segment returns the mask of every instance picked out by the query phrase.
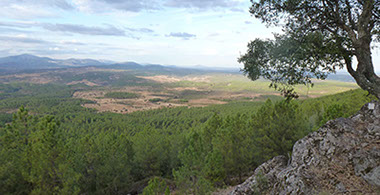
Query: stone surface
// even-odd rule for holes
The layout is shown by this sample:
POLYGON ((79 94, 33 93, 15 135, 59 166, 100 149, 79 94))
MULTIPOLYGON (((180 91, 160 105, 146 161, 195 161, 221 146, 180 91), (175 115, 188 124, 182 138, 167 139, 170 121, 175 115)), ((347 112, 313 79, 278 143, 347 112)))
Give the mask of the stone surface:
POLYGON ((237 186, 231 193, 231 195, 262 194, 317 194, 321 193, 336 194, 350 194, 354 193, 369 194, 380 194, 380 102, 372 102, 367 104, 355 115, 349 118, 339 118, 328 122, 317 131, 312 133, 296 142, 294 146, 290 163, 288 165, 285 157, 281 156, 276 157, 263 164, 256 169, 253 176, 249 178, 242 184, 237 186))

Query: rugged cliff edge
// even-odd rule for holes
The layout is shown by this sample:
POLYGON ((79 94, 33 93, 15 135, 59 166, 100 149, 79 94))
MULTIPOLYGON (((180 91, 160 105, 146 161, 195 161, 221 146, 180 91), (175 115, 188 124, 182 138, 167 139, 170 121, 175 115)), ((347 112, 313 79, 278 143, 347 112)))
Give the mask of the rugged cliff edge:
POLYGON ((380 102, 372 102, 367 104, 355 115, 349 118, 340 118, 328 122, 318 130, 299 140, 294 145, 290 163, 289 164, 284 156, 278 156, 261 165, 255 170, 254 175, 249 178, 242 184, 236 187, 230 195, 261 194, 339 194, 343 193, 380 194, 380 102))

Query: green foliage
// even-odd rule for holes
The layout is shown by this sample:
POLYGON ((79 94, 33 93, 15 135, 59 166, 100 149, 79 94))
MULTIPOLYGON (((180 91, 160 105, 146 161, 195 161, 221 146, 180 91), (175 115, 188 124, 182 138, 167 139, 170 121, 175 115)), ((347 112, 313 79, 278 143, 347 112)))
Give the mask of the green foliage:
POLYGON ((121 99, 131 99, 140 97, 140 95, 135 93, 125 92, 109 92, 104 95, 104 97, 108 98, 121 99))
MULTIPOLYGON (((274 105, 269 99, 262 108, 254 115, 250 126, 254 129, 254 142, 258 149, 257 152, 260 157, 259 159, 265 161, 274 156, 281 155, 288 156, 292 149, 293 144, 299 139, 309 133, 311 129, 308 128, 306 119, 301 112, 298 111, 299 107, 297 103, 295 102, 282 101, 275 104, 274 105)), ((259 162, 260 165, 263 162, 259 162)))
POLYGON ((12 120, 12 114, 6 113, 0 113, 0 127, 3 126, 5 126, 5 124, 11 122, 12 120))
POLYGON ((301 109, 305 116, 309 116, 309 125, 315 130, 319 128, 322 125, 329 120, 334 119, 333 116, 329 117, 332 114, 327 114, 326 111, 330 107, 336 107, 332 105, 345 105, 343 106, 339 106, 344 108, 344 115, 334 115, 337 117, 343 117, 352 115, 356 112, 362 107, 365 102, 369 102, 377 98, 369 94, 363 90, 352 90, 346 92, 333 95, 325 96, 320 98, 314 99, 308 99, 300 101, 301 105, 300 109, 301 109))
POLYGON ((144 130, 138 133, 133 137, 134 149, 136 152, 135 156, 134 161, 136 165, 135 170, 141 179, 146 178, 153 176, 168 176, 176 164, 176 159, 172 159, 171 155, 168 151, 173 151, 172 144, 176 144, 176 140, 174 140, 176 136, 172 136, 165 133, 161 133, 157 130, 153 130, 146 127, 144 130))
POLYGON ((224 180, 228 183, 235 183, 227 178, 238 177, 238 183, 241 183, 243 180, 243 175, 249 171, 253 166, 253 153, 252 133, 251 129, 247 126, 249 119, 246 115, 242 115, 238 114, 235 116, 227 117, 223 119, 218 118, 220 117, 215 117, 209 120, 209 125, 204 128, 208 131, 213 131, 214 133, 212 139, 212 143, 216 151, 220 152, 223 158, 223 164, 225 172, 225 176, 224 180))
POLYGON ((215 163, 210 161, 205 160, 208 156, 209 149, 204 141, 203 137, 199 133, 195 132, 191 132, 188 139, 188 147, 181 153, 179 157, 183 165, 177 170, 173 171, 173 175, 177 185, 183 193, 190 194, 188 193, 197 194, 206 194, 213 190, 213 184, 207 179, 208 173, 213 172, 207 168, 211 167, 206 165, 209 163, 215 163))
MULTIPOLYGON (((112 113, 97 113, 93 110, 81 107, 83 100, 70 98, 74 90, 70 87, 58 87, 48 86, 49 90, 38 89, 39 85, 31 85, 17 84, 15 92, 9 93, 10 98, 0 100, 0 105, 4 109, 9 102, 13 102, 12 106, 26 103, 31 114, 22 106, 8 123, 10 118, 5 118, 0 129, 0 194, 117 194, 142 193, 145 186, 138 186, 138 184, 150 178, 159 177, 168 184, 174 181, 178 192, 198 194, 207 194, 216 188, 239 183, 262 162, 276 155, 290 153, 293 142, 312 130, 318 128, 322 120, 335 117, 342 113, 351 114, 355 112, 365 103, 374 98, 362 90, 357 90, 331 96, 300 101, 234 102, 227 104, 196 108, 178 107, 136 112, 124 115, 112 113), (45 91, 45 94, 35 94, 33 90, 45 91), (56 93, 60 88, 64 92, 56 93)), ((160 193, 171 193, 169 188, 158 188, 157 180, 147 189, 160 189, 160 193)))
POLYGON ((142 194, 145 195, 160 195, 164 194, 166 195, 170 195, 170 190, 165 181, 157 177, 154 177, 149 181, 148 186, 145 187, 142 194))
POLYGON ((2 149, 1 150, 2 162, 0 175, 3 193, 9 193, 18 192, 36 194, 56 194, 65 192, 73 194, 77 194, 79 189, 69 185, 75 184, 75 175, 70 174, 71 168, 67 165, 62 153, 62 145, 59 137, 58 128, 58 124, 52 116, 46 116, 41 118, 33 117, 28 114, 27 110, 21 107, 19 111, 14 115, 12 123, 7 126, 1 138, 2 149), (65 180, 65 177, 70 177, 72 180, 65 180), (61 169, 65 167, 68 169, 61 169))
POLYGON ((348 109, 346 108, 348 107, 347 104, 333 104, 329 106, 328 106, 322 117, 320 124, 321 125, 325 124, 327 121, 341 117, 348 117, 349 115, 347 112, 348 109))
POLYGON ((273 104, 269 99, 251 119, 245 115, 230 116, 223 118, 217 115, 211 117, 202 131, 193 131, 186 142, 189 144, 180 155, 182 166, 177 170, 173 174, 178 186, 186 193, 203 194, 209 192, 215 187, 220 187, 227 183, 232 183, 227 178, 239 177, 239 182, 242 182, 244 173, 250 172, 251 168, 273 157, 279 155, 288 155, 291 151, 294 142, 303 136, 307 134, 310 130, 307 125, 307 121, 298 110, 298 104, 294 102, 283 101, 273 104))
POLYGON ((32 129, 31 126, 34 126, 36 122, 30 115, 29 117, 27 110, 21 107, 19 111, 13 117, 13 122, 5 128, 1 129, 0 156, 0 171, 0 182, 1 186, 0 191, 1 194, 24 193, 30 192, 29 188, 28 190, 29 181, 23 176, 28 174, 27 169, 24 165, 27 161, 26 160, 26 150, 28 146, 29 142, 29 138, 26 136, 31 133, 32 129))
POLYGON ((180 99, 179 102, 184 103, 186 103, 190 101, 187 99, 180 99))
POLYGON ((153 98, 148 100, 151 101, 149 102, 156 103, 164 100, 160 98, 153 98))
POLYGON ((290 96, 294 96, 295 92, 292 86, 299 84, 307 85, 310 84, 313 88, 312 78, 322 79, 326 79, 329 72, 335 72, 335 68, 342 68, 343 66, 341 57, 330 57, 335 55, 327 47, 324 52, 329 54, 322 54, 321 51, 316 51, 309 49, 315 47, 320 48, 324 48, 310 45, 310 42, 314 44, 325 45, 322 39, 323 35, 316 33, 315 34, 306 36, 306 38, 297 38, 286 35, 277 35, 274 40, 264 40, 256 39, 248 44, 248 49, 247 53, 241 56, 238 61, 244 64, 244 72, 250 79, 255 80, 259 79, 260 76, 273 82, 270 86, 280 91, 288 97, 290 96), (320 69, 317 67, 322 66, 322 63, 327 63, 332 65, 320 69), (316 56, 315 53, 321 54, 316 56))
POLYGON ((380 11, 380 1, 369 0, 363 1, 352 0, 342 1, 332 1, 280 0, 276 1, 268 0, 252 1, 251 14, 269 25, 281 26, 286 34, 276 35, 274 40, 266 40, 256 39, 248 44, 248 52, 241 56, 238 61, 244 64, 244 71, 250 79, 255 80, 261 76, 272 81, 271 86, 279 90, 289 97, 296 97, 291 85, 302 84, 306 85, 312 82, 311 78, 325 79, 328 73, 335 73, 336 69, 345 67, 361 88, 380 98, 380 78, 375 74, 370 49, 371 42, 379 38, 380 23, 377 16, 380 11), (352 68, 353 55, 358 61, 357 71, 352 68))

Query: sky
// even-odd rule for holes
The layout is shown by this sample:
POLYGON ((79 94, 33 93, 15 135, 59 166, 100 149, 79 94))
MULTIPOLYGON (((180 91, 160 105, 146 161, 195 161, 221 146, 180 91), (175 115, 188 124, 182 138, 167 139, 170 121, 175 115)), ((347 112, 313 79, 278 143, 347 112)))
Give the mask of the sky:
MULTIPOLYGON (((247 43, 256 38, 273 38, 273 32, 280 33, 281 29, 272 27, 268 28, 258 20, 250 15, 249 8, 251 4, 249 0, 0 0, 0 43, 2 47, 0 51, 0 57, 26 53, 60 59, 79 58, 105 59, 119 62, 132 61, 140 63, 150 63, 167 65, 188 66, 202 65, 203 66, 236 68, 243 66, 236 61, 238 57, 246 52, 247 43)), ((380 51, 376 49, 373 53, 376 70, 380 72, 380 51)))

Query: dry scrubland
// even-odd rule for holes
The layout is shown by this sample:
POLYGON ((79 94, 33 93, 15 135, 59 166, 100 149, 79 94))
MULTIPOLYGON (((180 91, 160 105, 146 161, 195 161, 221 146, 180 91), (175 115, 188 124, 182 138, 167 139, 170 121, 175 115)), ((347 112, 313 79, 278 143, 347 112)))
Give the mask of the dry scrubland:
MULTIPOLYGON (((199 72, 192 74, 188 74, 168 72, 165 73, 157 71, 153 73, 145 71, 110 69, 91 67, 72 69, 74 68, 52 70, 28 73, 28 72, 10 74, 0 76, 0 82, 4 84, 16 83, 49 84, 62 84, 72 87, 76 89, 72 96, 72 98, 90 100, 81 106, 95 109, 100 112, 131 113, 131 112, 155 109, 166 107, 177 107, 181 106, 190 107, 202 107, 214 104, 224 104, 236 101, 262 101, 269 97, 280 96, 280 93, 268 87, 270 82, 265 80, 251 81, 242 74, 214 73, 199 72), (130 97, 115 97, 106 95, 116 93, 123 94, 135 94, 130 97)), ((334 81, 320 81, 316 80, 314 87, 298 86, 295 88, 302 98, 312 98, 342 92, 349 90, 359 88, 355 83, 334 81)))
MULTIPOLYGON (((147 76, 141 76, 141 78, 162 84, 163 88, 158 92, 156 88, 149 86, 131 86, 114 89, 110 88, 76 92, 72 97, 85 99, 97 102, 94 104, 84 104, 83 106, 89 108, 94 108, 101 112, 106 111, 120 113, 127 113, 144 110, 155 109, 165 107, 175 107, 179 106, 196 107, 201 107, 213 104, 225 104, 232 101, 261 101, 270 96, 280 96, 281 94, 268 87, 270 83, 264 80, 252 81, 246 78, 242 75, 234 74, 208 74, 206 75, 194 75, 182 77, 165 75, 147 76), (122 92, 138 94, 138 97, 125 99, 111 98, 103 97, 110 92, 122 92), (151 100, 157 100, 152 102, 151 100)), ((349 90, 359 88, 355 83, 332 81, 315 81, 314 87, 299 86, 295 87, 301 98, 316 97, 342 92, 349 90)))

